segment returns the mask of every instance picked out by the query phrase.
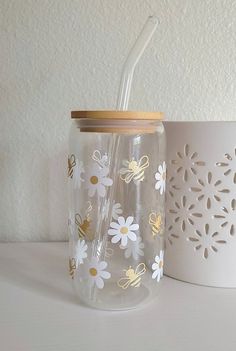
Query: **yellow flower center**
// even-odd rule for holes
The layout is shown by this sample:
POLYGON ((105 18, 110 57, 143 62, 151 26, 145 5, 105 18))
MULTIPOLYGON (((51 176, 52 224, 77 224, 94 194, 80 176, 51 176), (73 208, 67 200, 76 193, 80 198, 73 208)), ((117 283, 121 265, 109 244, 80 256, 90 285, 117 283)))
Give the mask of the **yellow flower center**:
POLYGON ((96 276, 97 274, 97 272, 96 268, 91 268, 90 267, 89 272, 91 276, 96 276))
POLYGON ((126 227, 121 227, 120 232, 122 234, 127 234, 128 232, 128 228, 126 227))
POLYGON ((90 178, 90 182, 93 184, 97 184, 98 182, 98 177, 97 176, 93 176, 90 178))
POLYGON ((162 176, 162 180, 165 181, 166 179, 166 172, 163 172, 162 176))
POLYGON ((163 265, 163 261, 160 261, 159 264, 159 269, 162 269, 163 265))

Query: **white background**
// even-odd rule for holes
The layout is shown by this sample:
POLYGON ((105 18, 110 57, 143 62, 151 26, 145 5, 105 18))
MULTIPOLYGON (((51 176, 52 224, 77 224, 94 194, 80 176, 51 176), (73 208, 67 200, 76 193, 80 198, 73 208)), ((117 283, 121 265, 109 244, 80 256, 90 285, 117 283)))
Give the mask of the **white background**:
POLYGON ((0 88, 0 240, 64 240, 67 236, 67 197, 66 192, 67 141, 70 124, 70 109, 114 109, 122 64, 145 21, 148 15, 155 13, 161 22, 155 35, 136 71, 129 109, 158 110, 164 111, 168 119, 177 120, 234 120, 236 116, 236 0, 151 0, 147 1, 133 0, 73 0, 0 0, 0 88))

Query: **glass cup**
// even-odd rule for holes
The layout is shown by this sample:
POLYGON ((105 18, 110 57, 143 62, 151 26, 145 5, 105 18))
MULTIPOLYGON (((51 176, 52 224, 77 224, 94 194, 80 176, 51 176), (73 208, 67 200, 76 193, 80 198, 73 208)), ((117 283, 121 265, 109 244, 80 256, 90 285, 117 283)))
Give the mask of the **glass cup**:
POLYGON ((158 112, 104 111, 72 111, 73 121, 70 134, 68 165, 69 193, 69 268, 76 292, 81 301, 96 308, 118 310, 134 308, 156 296, 163 271, 164 247, 165 201, 166 168, 165 157, 165 133, 162 121, 162 114, 158 112))

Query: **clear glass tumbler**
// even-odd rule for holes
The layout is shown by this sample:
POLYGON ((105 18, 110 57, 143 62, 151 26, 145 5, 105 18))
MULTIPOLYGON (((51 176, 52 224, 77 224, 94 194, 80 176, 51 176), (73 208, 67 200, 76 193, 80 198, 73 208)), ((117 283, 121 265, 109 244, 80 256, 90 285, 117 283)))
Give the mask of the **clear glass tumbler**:
POLYGON ((162 122, 162 113, 156 112, 105 111, 72 111, 73 122, 70 134, 68 165, 69 193, 69 242, 70 249, 69 268, 76 292, 81 301, 96 308, 116 310, 133 308, 155 296, 163 273, 164 245, 166 166, 165 159, 165 134, 162 122))

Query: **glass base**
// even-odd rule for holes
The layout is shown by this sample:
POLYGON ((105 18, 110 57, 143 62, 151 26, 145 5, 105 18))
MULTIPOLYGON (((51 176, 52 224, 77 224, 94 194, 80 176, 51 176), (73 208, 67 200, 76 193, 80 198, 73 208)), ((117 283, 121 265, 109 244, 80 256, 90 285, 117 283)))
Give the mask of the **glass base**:
MULTIPOLYGON (((128 310, 136 308, 145 306, 147 304, 157 296, 158 290, 157 288, 153 289, 150 285, 143 284, 138 287, 130 287, 126 289, 117 289, 117 282, 111 282, 107 282, 105 287, 101 291, 95 287, 88 290, 85 284, 75 284, 76 293, 80 301, 86 305, 97 309, 119 311, 124 310, 128 310)), ((158 283, 158 289, 160 286, 158 283)))

